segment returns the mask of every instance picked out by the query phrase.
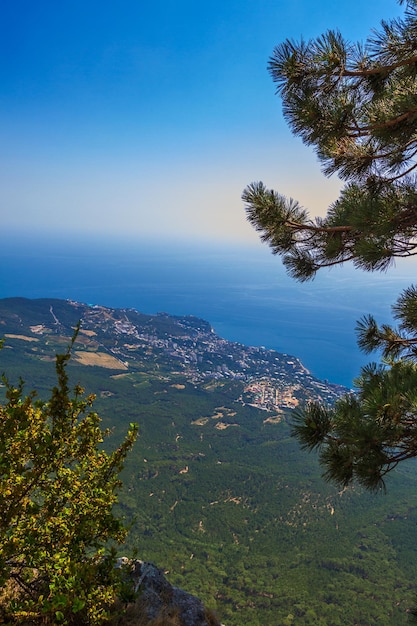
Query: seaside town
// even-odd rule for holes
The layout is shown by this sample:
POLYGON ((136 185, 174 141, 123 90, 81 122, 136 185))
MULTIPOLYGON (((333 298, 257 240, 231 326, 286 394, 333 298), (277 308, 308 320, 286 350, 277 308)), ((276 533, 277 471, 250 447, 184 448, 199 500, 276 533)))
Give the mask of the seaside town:
POLYGON ((331 404, 348 391, 345 387, 315 378, 296 357, 263 347, 248 346, 227 340, 217 335, 209 322, 193 316, 173 316, 166 313, 147 315, 132 309, 113 309, 102 306, 84 304, 67 300, 39 300, 39 310, 25 320, 23 307, 19 314, 2 312, 1 319, 6 337, 23 339, 32 344, 32 350, 39 353, 43 341, 50 348, 54 341, 68 341, 76 324, 80 320, 80 330, 71 356, 80 364, 108 368, 125 374, 137 372, 143 372, 196 385, 220 385, 230 381, 240 382, 237 400, 263 410, 277 413, 297 407, 300 403, 316 400, 331 404))
POLYGON ((118 337, 110 352, 126 366, 132 367, 137 358, 162 365, 164 363, 170 368, 185 376, 191 383, 198 384, 213 380, 241 380, 244 384, 244 390, 240 400, 264 410, 277 411, 297 407, 301 401, 318 400, 331 404, 348 391, 345 387, 317 379, 306 369, 298 358, 261 347, 248 346, 219 337, 207 321, 191 316, 177 317, 162 313, 152 316, 146 316, 133 310, 117 310, 118 319, 114 318, 117 311, 98 307, 92 307, 84 313, 83 327, 99 328, 106 333, 113 333, 118 337))

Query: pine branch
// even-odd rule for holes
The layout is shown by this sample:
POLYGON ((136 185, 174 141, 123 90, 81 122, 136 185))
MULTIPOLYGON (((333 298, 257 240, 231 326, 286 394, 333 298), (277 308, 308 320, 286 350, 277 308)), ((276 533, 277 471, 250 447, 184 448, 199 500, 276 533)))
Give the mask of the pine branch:
POLYGON ((407 58, 391 64, 387 65, 381 65, 371 68, 354 70, 350 70, 346 68, 341 72, 341 76, 346 77, 357 77, 364 78, 369 76, 382 74, 386 75, 401 67, 412 66, 417 64, 417 54, 407 58))

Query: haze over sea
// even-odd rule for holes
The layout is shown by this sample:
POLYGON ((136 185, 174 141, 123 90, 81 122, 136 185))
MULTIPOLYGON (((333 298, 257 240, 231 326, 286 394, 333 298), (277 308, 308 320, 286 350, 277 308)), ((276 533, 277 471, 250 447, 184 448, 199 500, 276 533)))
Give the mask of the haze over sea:
POLYGON ((347 266, 320 273, 313 282, 299 284, 287 276, 279 258, 273 257, 266 246, 181 243, 132 240, 91 240, 80 236, 70 241, 17 237, 2 242, 0 254, 0 297, 61 298, 119 308, 134 308, 145 313, 166 312, 175 315, 194 315, 206 319, 221 337, 249 345, 262 346, 299 357, 303 363, 315 376, 350 387, 361 366, 377 357, 362 355, 357 347, 354 330, 357 319, 370 312, 381 322, 391 321, 390 308, 402 289, 413 283, 416 264, 402 262, 385 274, 366 274, 347 266))

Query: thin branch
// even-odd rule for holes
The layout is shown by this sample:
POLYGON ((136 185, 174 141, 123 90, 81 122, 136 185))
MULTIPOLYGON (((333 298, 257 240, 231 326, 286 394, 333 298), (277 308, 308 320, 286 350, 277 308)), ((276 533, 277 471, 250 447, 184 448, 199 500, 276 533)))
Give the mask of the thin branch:
POLYGON ((345 226, 323 227, 311 224, 302 224, 290 221, 286 221, 285 225, 294 230, 307 230, 312 231, 316 233, 330 233, 345 232, 349 232, 353 230, 353 226, 345 226))
MULTIPOLYGON (((383 159, 387 159, 404 151, 410 148, 412 145, 417 143, 417 139, 413 139, 405 143, 405 144, 385 153, 375 154, 371 156, 372 161, 380 160, 383 159)), ((370 156, 365 154, 366 155, 359 155, 354 158, 365 160, 370 159, 370 156)), ((417 153, 417 148, 412 153, 407 156, 406 159, 409 160, 413 158, 417 153)), ((345 155, 344 151, 341 153, 345 155)), ((343 143, 342 145, 342 151, 343 149, 343 143)), ((357 146, 357 144, 354 145, 357 146)))
POLYGON ((415 114, 417 114, 417 107, 415 107, 396 117, 381 123, 360 127, 355 134, 355 129, 352 127, 347 127, 347 131, 352 133, 352 135, 347 135, 353 137, 366 136, 374 131, 392 127, 404 121, 410 117, 415 117, 415 114))
POLYGON ((318 268, 330 267, 333 266, 346 262, 353 260, 355 257, 355 255, 351 255, 335 261, 325 263, 323 262, 315 262, 315 266, 318 268))
POLYGON ((407 170, 394 177, 389 178, 385 179, 390 183, 402 178, 408 174, 412 171, 417 167, 417 163, 416 163, 413 165, 407 170))
POLYGON ((410 65, 417 64, 417 55, 413 56, 393 64, 385 66, 381 66, 362 70, 353 70, 345 69, 341 71, 341 76, 346 77, 360 77, 358 78, 365 77, 380 74, 390 73, 392 71, 400 67, 404 67, 410 65))

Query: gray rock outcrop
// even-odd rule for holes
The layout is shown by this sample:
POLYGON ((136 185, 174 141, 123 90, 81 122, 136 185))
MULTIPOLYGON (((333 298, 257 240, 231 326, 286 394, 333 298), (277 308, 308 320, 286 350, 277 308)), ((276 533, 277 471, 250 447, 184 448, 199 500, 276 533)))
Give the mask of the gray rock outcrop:
POLYGON ((122 557, 118 562, 118 566, 122 567, 127 576, 132 582, 133 589, 138 595, 137 602, 150 621, 165 618, 168 623, 176 623, 180 626, 222 626, 212 611, 205 608, 203 604, 198 598, 187 592, 170 584, 161 570, 151 563, 138 560, 132 560, 122 557))

